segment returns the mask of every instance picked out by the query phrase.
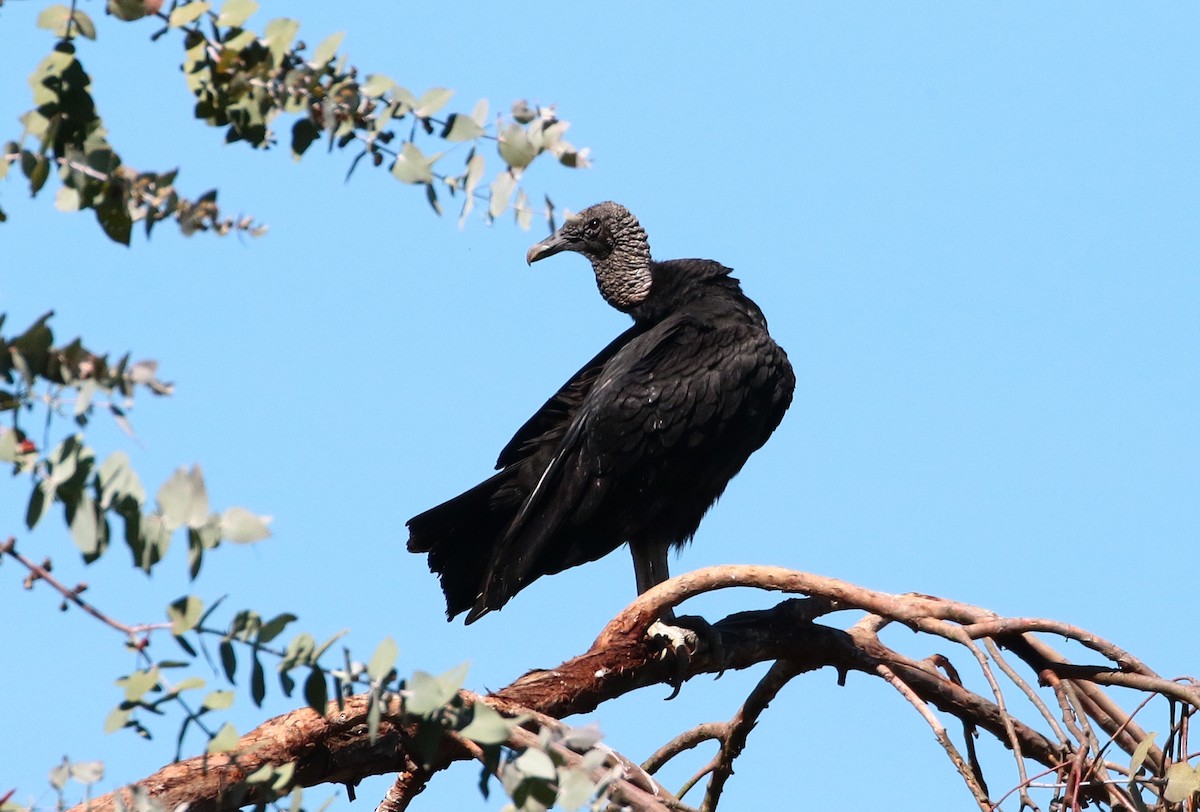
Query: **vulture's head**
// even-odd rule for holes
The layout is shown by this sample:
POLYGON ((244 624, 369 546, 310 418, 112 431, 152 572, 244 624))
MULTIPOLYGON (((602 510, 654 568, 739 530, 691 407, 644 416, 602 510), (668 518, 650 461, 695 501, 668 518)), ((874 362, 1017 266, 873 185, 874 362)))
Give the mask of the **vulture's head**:
POLYGON ((587 257, 592 264, 598 286, 605 299, 618 310, 629 311, 647 298, 651 288, 650 251, 647 235, 636 218, 624 206, 608 201, 591 206, 570 217, 554 235, 530 248, 527 254, 527 262, 532 263, 563 251, 573 251, 587 257))

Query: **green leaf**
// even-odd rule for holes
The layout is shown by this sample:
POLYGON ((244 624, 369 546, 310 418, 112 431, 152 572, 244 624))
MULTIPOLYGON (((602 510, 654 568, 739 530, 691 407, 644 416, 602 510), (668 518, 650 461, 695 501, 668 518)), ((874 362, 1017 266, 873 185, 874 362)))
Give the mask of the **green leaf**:
POLYGON ((1131 758, 1129 770, 1129 775, 1131 779, 1138 773, 1155 741, 1157 735, 1155 732, 1151 732, 1138 744, 1133 753, 1131 758))
POLYGON ((436 87, 427 91, 413 106, 415 115, 422 118, 430 116, 434 114, 448 103, 455 93, 452 89, 436 87))
POLYGON ((546 753, 534 747, 530 747, 515 760, 514 764, 520 772, 527 777, 552 781, 557 777, 554 763, 546 753))
POLYGON ((322 68, 333 59, 345 36, 345 32, 338 32, 331 35, 321 42, 313 52, 312 58, 309 61, 309 65, 316 69, 322 68))
POLYGON ((516 181, 511 171, 505 171, 498 174, 490 186, 491 195, 488 210, 488 215, 493 220, 505 211, 512 193, 516 185, 516 181))
POLYGON ((234 680, 236 669, 236 657, 232 643, 228 640, 223 640, 219 646, 219 655, 222 663, 222 667, 227 679, 232 683, 234 680))
POLYGON ((104 773, 104 764, 100 761, 87 761, 85 762, 77 762, 71 765, 70 772, 72 779, 85 786, 89 786, 102 780, 104 773))
MULTIPOLYGON (((18 451, 18 446, 17 431, 9 429, 0 435, 0 462, 13 462, 17 459, 18 451)), ((0 401, 6 396, 11 397, 9 393, 0 391, 0 401)))
POLYGON ((57 789, 62 789, 69 778, 70 763, 65 756, 61 763, 51 770, 49 774, 49 782, 57 789))
POLYGON ((222 514, 219 525, 221 538, 235 543, 251 543, 271 536, 268 526, 273 517, 267 516, 258 516, 245 509, 238 507, 233 507, 228 509, 222 514))
POLYGON ((443 139, 453 142, 461 142, 475 139, 485 134, 485 129, 471 117, 456 113, 449 117, 441 135, 443 139))
POLYGON ((97 519, 97 514, 94 503, 86 493, 82 493, 76 503, 68 510, 71 536, 76 546, 87 561, 94 560, 100 549, 101 541, 97 519))
POLYGON ((314 667, 308 673, 308 677, 304 682, 304 699, 308 706, 320 714, 325 714, 325 705, 329 703, 329 684, 325 680, 325 673, 321 668, 314 667))
POLYGON ((265 673, 257 654, 256 650, 252 655, 251 690, 251 699, 257 707, 261 707, 265 694, 265 673))
POLYGON ((396 82, 384 74, 369 74, 366 79, 360 86, 359 90, 364 95, 374 97, 381 97, 397 87, 396 82))
POLYGON ((313 667, 305 681, 304 688, 305 701, 309 707, 319 714, 324 714, 328 700, 326 675, 321 668, 313 667))
POLYGON ((586 772, 577 768, 564 768, 558 771, 558 784, 557 805, 564 809, 571 810, 579 809, 590 800, 595 791, 595 785, 586 772))
POLYGON ((127 246, 131 243, 132 225, 132 217, 124 201, 120 195, 106 195, 102 201, 94 207, 97 219, 106 235, 115 242, 127 246))
POLYGON ((1177 762, 1169 767, 1166 772, 1166 786, 1163 797, 1170 803, 1178 803, 1187 799, 1200 790, 1200 772, 1184 762, 1177 762))
POLYGON ((210 691, 208 695, 204 699, 203 705, 210 710, 222 710, 233 707, 234 691, 210 691))
POLYGON ((529 231, 531 227, 533 214, 528 198, 524 189, 519 189, 514 206, 516 223, 523 231, 529 231))
POLYGON ((168 26, 174 28, 186 26, 194 22, 210 9, 210 4, 201 0, 195 2, 187 3, 174 9, 170 14, 168 20, 168 26))
POLYGON ((96 29, 91 17, 81 10, 77 9, 74 15, 76 28, 79 34, 88 39, 94 41, 96 40, 96 29))
POLYGON ((268 22, 264 30, 264 36, 275 65, 281 65, 284 56, 290 48, 300 26, 298 21, 288 18, 277 18, 268 22))
POLYGON ((379 643, 367 666, 367 673, 372 680, 379 681, 383 680, 394 667, 398 653, 398 647, 395 641, 389 636, 379 643))
POLYGON ((498 143, 498 149, 501 156, 507 165, 515 169, 522 169, 529 165, 539 152, 539 148, 532 144, 524 128, 515 124, 510 124, 501 132, 498 143))
POLYGON ((296 766, 296 762, 288 762, 275 768, 275 779, 270 788, 277 793, 285 790, 287 786, 291 784, 295 772, 296 766))
POLYGON ((184 679, 173 687, 171 691, 172 695, 178 695, 185 691, 198 689, 203 687, 207 684, 203 678, 196 676, 191 676, 184 679))
POLYGON ((207 750, 208 753, 212 754, 232 751, 237 747, 238 737, 236 730, 231 723, 226 722, 220 729, 216 735, 210 740, 207 750))
POLYGON ((195 465, 189 470, 180 467, 161 487, 157 496, 164 526, 169 530, 185 525, 191 528, 200 528, 209 518, 209 502, 200 467, 195 465))
POLYGON ((293 126, 291 146, 293 157, 298 160, 304 153, 320 136, 320 131, 309 118, 298 118, 293 126))
POLYGON ((108 0, 107 5, 107 9, 108 13, 123 21, 132 21, 143 18, 147 13, 144 0, 108 0))
POLYGON ((132 714, 130 710, 124 709, 117 707, 112 710, 106 718, 103 730, 105 734, 109 734, 126 727, 129 720, 132 714))
POLYGON ((431 168, 434 162, 439 158, 440 154, 428 159, 412 142, 405 142, 402 151, 393 164, 391 172, 401 182, 413 184, 421 183, 426 184, 432 182, 433 178, 431 168))
POLYGON ((137 670, 130 674, 115 681, 115 684, 123 690, 126 702, 139 702, 144 695, 155 687, 159 681, 159 675, 156 667, 149 670, 137 670))
POLYGON ((453 700, 464 683, 468 669, 468 664, 464 663, 437 677, 422 671, 416 671, 408 681, 405 702, 405 710, 416 715, 429 716, 453 700))
POLYGON ((227 0, 222 6, 217 18, 217 25, 238 28, 242 27, 244 22, 258 10, 260 4, 254 0, 227 0))
POLYGON ((287 613, 282 613, 262 625, 259 630, 257 640, 259 644, 264 644, 268 643, 278 635, 289 624, 298 618, 293 614, 287 613))
POLYGON ((187 595, 176 600, 167 606, 167 614, 171 624, 171 633, 178 637, 195 628, 203 614, 203 603, 201 599, 192 595, 187 595))
POLYGON ((52 31, 57 37, 64 38, 68 35, 68 27, 71 17, 70 8, 64 5, 56 4, 42 10, 37 17, 36 25, 40 28, 52 31))
POLYGON ((513 726, 513 722, 499 714, 494 708, 482 701, 477 700, 473 706, 473 715, 470 723, 460 731, 461 735, 483 745, 495 745, 502 744, 508 740, 513 726))

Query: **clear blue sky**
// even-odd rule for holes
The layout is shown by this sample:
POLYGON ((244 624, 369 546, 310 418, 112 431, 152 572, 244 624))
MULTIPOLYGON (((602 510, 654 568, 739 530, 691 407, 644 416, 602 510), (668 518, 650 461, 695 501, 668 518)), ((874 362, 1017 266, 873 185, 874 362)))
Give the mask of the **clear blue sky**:
MULTIPOLYGON (((798 397, 779 431, 730 487, 674 570, 731 562, 783 564, 885 590, 936 593, 1015 615, 1060 617, 1114 639, 1169 676, 1198 672, 1187 595, 1200 526, 1200 105, 1200 8, 1192 3, 794 3, 770 11, 728 3, 495 5, 268 3, 253 22, 294 15, 310 44, 342 29, 351 62, 412 87, 453 86, 459 110, 486 96, 496 111, 519 97, 559 105, 575 144, 593 148, 595 168, 576 173, 545 163, 529 173, 529 188, 573 209, 611 197, 641 217, 657 257, 708 256, 733 266, 796 364, 798 397)), ((544 231, 433 217, 420 193, 370 170, 343 184, 348 158, 315 149, 297 166, 283 149, 261 155, 192 123, 176 41, 147 42, 153 25, 119 25, 89 2, 101 38, 79 46, 112 140, 136 168, 182 167, 180 187, 194 195, 216 185, 229 212, 247 211, 272 226, 262 240, 179 238, 168 226, 128 250, 106 241, 88 216, 56 213, 51 192, 31 203, 16 172, 2 186, 0 305, 15 330, 52 307, 60 338, 81 334, 96 348, 158 358, 177 396, 137 404, 133 445, 100 421, 90 437, 100 453, 126 447, 151 490, 181 464, 202 463, 215 506, 241 505, 276 516, 271 541, 211 556, 197 584, 188 586, 180 540, 153 582, 130 570, 123 548, 85 571, 55 517, 33 535, 22 531, 27 482, 12 481, 0 497, 4 527, 31 556, 52 555, 64 580, 92 582, 91 599, 126 622, 160 620, 163 604, 189 591, 269 613, 291 609, 318 638, 346 627, 361 659, 387 634, 399 641, 402 669, 443 670, 470 659, 469 687, 482 691, 580 652, 634 593, 627 553, 536 583, 503 611, 468 628, 445 625, 436 581, 404 547, 404 520, 483 478, 508 437, 546 396, 627 323, 600 300, 584 261, 567 255, 527 269, 523 253, 544 231)), ((828 670, 795 681, 753 734, 724 801, 729 809, 838 806, 869 786, 897 810, 965 808, 972 802, 921 719, 880 681, 854 675, 843 689, 828 670)), ((171 753, 176 722, 160 723, 154 744, 100 731, 119 695, 111 681, 134 666, 118 639, 40 589, 25 593, 17 567, 0 567, 3 718, 0 787, 21 803, 53 804, 42 776, 64 755, 108 762, 104 790, 155 771, 171 753)), ((594 715, 612 745, 638 760, 688 726, 730 717, 761 671, 691 681, 671 704, 657 688, 606 706, 594 715)), ((0 137, 16 137, 30 97, 25 78, 53 42, 33 25, 42 2, 0 8, 0 137)), ((436 780, 414 809, 498 809, 478 797, 473 766, 436 780)), ((711 617, 775 600, 743 592, 702 600, 695 609, 711 617)), ((242 731, 294 705, 274 692, 261 712, 243 698, 233 720, 242 731)), ((1015 781, 1001 748, 985 745, 993 789, 1015 781)), ((897 630, 888 641, 920 656, 947 649, 897 630)), ((372 809, 388 783, 364 783, 355 808, 372 809)), ((675 788, 708 754, 670 773, 675 788)))

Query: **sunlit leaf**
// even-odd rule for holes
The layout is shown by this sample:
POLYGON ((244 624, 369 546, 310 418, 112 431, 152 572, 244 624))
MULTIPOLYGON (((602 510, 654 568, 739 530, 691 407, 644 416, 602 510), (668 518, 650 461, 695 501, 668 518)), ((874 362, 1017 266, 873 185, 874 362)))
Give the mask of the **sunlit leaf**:
POLYGON ((202 703, 203 706, 212 710, 223 710, 232 706, 235 698, 235 692, 228 690, 215 690, 206 695, 202 703))
POLYGON ((375 97, 383 96, 396 87, 396 83, 389 77, 383 74, 370 74, 360 86, 360 92, 365 95, 375 97))
POLYGON ((207 752, 211 754, 233 751, 236 747, 238 742, 238 736, 236 730, 230 722, 226 722, 220 729, 216 735, 211 739, 207 748, 207 752))
POLYGON ((1166 772, 1166 786, 1163 797, 1169 802, 1178 803, 1190 798, 1193 794, 1200 791, 1200 772, 1185 762, 1177 762, 1169 767, 1166 772))
POLYGON ((1130 761, 1129 774, 1131 777, 1135 776, 1143 764, 1149 752, 1155 741, 1157 733, 1151 732, 1138 744, 1133 753, 1130 761))
POLYGON ((431 167, 440 155, 428 158, 411 142, 405 142, 401 154, 396 158, 391 170, 394 177, 402 182, 411 184, 424 183, 430 183, 433 179, 431 167))
POLYGON ((272 516, 258 516, 243 508, 233 507, 225 510, 220 519, 219 530, 220 538, 236 543, 249 543, 264 539, 270 536, 269 524, 272 516))
POLYGON ((368 676, 373 680, 383 680, 394 667, 398 653, 398 645, 389 635, 379 643, 367 666, 368 676))
POLYGON ((168 605, 167 614, 170 621, 172 634, 180 636, 196 627, 203 613, 203 603, 201 599, 191 594, 180 598, 168 605))
POLYGON ((95 506, 92 500, 86 493, 82 493, 70 512, 70 531, 73 541, 83 556, 87 559, 94 557, 99 549, 101 541, 95 506))
POLYGON ((35 23, 40 28, 52 31, 56 36, 61 38, 67 36, 67 27, 71 17, 71 12, 69 7, 60 4, 56 4, 47 7, 40 12, 35 23))
POLYGON ((255 0, 226 0, 217 17, 218 26, 242 27, 245 21, 259 9, 259 3, 255 0))
POLYGON ((282 62, 284 54, 289 50, 300 26, 298 21, 287 18, 276 18, 267 23, 264 29, 264 38, 272 55, 274 63, 279 66, 282 62))
POLYGON ((460 731, 461 735, 480 744, 487 745, 501 744, 507 741, 511 733, 513 722, 502 716, 487 703, 477 700, 473 706, 473 715, 470 723, 460 731))
POLYGON ((485 133, 484 128, 471 117, 457 113, 450 116, 442 132, 442 138, 452 142, 459 142, 472 140, 481 136, 485 133))
POLYGON ((558 783, 557 806, 567 810, 577 810, 590 800, 595 791, 595 784, 584 770, 576 768, 563 768, 558 771, 558 783))
POLYGON ((404 708, 409 712, 417 715, 428 716, 453 700, 464 683, 468 669, 468 664, 464 663, 437 677, 422 671, 416 671, 408 681, 404 708))
POLYGON ((149 670, 137 670, 130 674, 115 681, 117 686, 123 689, 125 701, 130 702, 137 702, 158 684, 159 676, 157 668, 153 668, 149 670))
POLYGON ((509 171, 505 171, 498 174, 490 186, 491 194, 488 210, 489 217, 493 220, 503 213, 508 206, 508 202, 517 182, 509 171))
POLYGON ((556 772, 554 764, 550 757, 543 751, 534 747, 530 747, 515 760, 514 764, 525 776, 550 781, 556 779, 556 772))
POLYGON ((106 718, 103 729, 104 733, 108 734, 124 728, 131 717, 131 711, 117 707, 112 710, 106 718))
POLYGON ((338 32, 331 35, 321 42, 314 51, 309 63, 314 68, 319 69, 325 66, 336 54, 345 36, 345 32, 338 32))
POLYGON ((499 134, 498 149, 503 160, 511 167, 518 169, 522 169, 529 165, 539 152, 538 148, 531 143, 524 128, 515 124, 510 124, 499 134))
POLYGON ((168 22, 168 27, 182 27, 193 23, 209 10, 210 4, 202 0, 196 0, 196 2, 191 2, 175 8, 169 15, 168 22))
POLYGON ((96 31, 94 23, 89 15, 77 8, 74 14, 76 28, 79 34, 90 40, 95 41, 96 37, 96 31))
POLYGON ((191 528, 199 528, 207 522, 210 514, 208 497, 200 465, 193 465, 189 471, 181 467, 160 487, 157 497, 164 525, 170 530, 185 525, 191 528))
POLYGON ((413 106, 415 115, 423 118, 433 115, 447 104, 454 95, 454 90, 445 88, 436 87, 427 91, 413 106))
POLYGON ((61 763, 52 769, 49 774, 49 781, 51 785, 58 789, 62 789, 66 784, 70 776, 70 764, 65 756, 61 763))

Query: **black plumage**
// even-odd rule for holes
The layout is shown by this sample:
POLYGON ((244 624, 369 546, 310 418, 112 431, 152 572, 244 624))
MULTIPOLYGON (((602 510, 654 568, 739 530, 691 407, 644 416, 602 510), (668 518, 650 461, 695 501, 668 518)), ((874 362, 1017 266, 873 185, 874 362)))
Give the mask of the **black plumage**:
POLYGON ((667 550, 689 542, 701 519, 749 457, 773 432, 791 402, 795 378, 785 353, 770 337, 762 312, 721 263, 703 259, 652 261, 645 231, 625 207, 607 201, 585 209, 527 255, 530 263, 563 251, 579 252, 591 261, 601 293, 610 304, 632 316, 635 323, 586 364, 520 428, 498 457, 496 474, 470 490, 409 520, 409 551, 428 554, 429 569, 439 575, 450 618, 466 610, 468 623, 501 606, 538 577, 598 559, 628 541, 633 554, 639 594, 667 577, 667 550))

